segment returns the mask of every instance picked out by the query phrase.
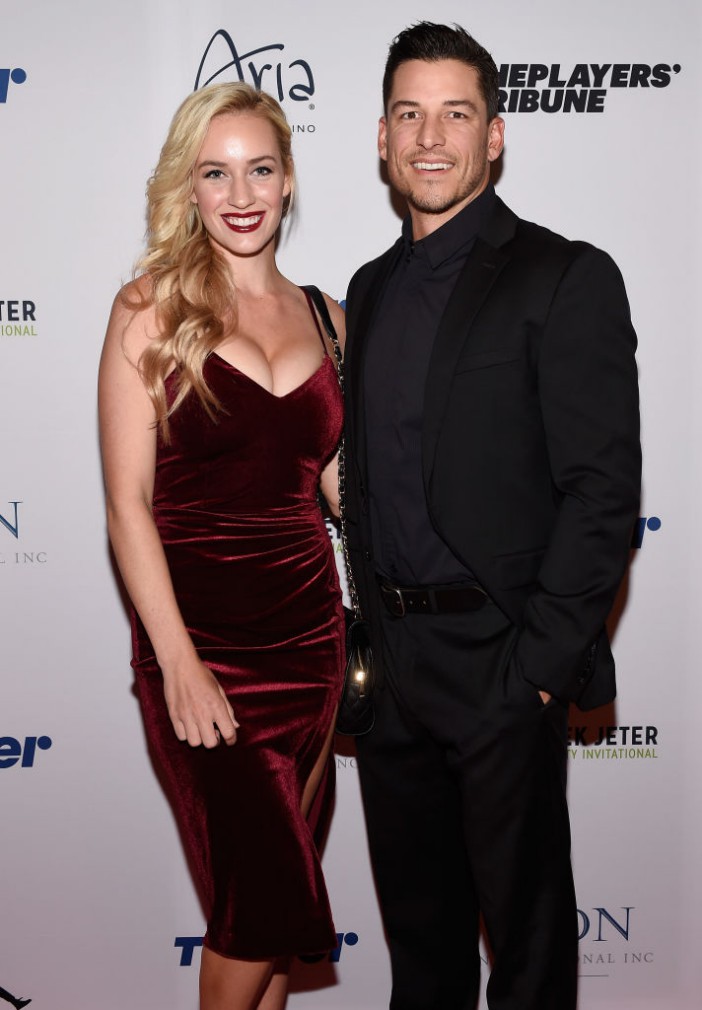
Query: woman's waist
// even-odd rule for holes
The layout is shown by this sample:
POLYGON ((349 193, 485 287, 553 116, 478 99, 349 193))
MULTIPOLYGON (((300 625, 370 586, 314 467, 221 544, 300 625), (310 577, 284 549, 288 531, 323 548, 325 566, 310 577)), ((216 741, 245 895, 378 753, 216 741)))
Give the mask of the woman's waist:
POLYGON ((153 502, 152 511, 155 519, 166 518, 172 521, 193 522, 249 522, 263 519, 280 520, 310 516, 320 513, 320 502, 316 496, 304 497, 291 496, 283 499, 278 494, 274 502, 263 497, 257 500, 248 498, 244 501, 226 498, 220 500, 171 502, 157 499, 153 502))
POLYGON ((293 530, 302 533, 325 528, 319 501, 315 499, 287 504, 269 505, 262 503, 257 507, 238 508, 226 503, 215 505, 208 503, 206 507, 193 505, 179 506, 159 504, 153 506, 153 517, 162 537, 172 533, 182 532, 203 537, 239 536, 260 533, 276 534, 281 533, 290 534, 293 530))

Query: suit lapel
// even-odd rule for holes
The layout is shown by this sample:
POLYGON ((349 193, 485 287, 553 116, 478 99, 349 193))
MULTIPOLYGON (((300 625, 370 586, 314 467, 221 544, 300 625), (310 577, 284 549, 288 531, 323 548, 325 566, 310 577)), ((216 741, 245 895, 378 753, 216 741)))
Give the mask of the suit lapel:
POLYGON ((378 261, 372 276, 365 289, 359 292, 360 303, 351 320, 347 341, 349 394, 347 402, 351 407, 352 414, 350 421, 353 429, 356 448, 355 457, 364 477, 366 473, 366 435, 364 401, 364 369, 368 335, 381 301, 386 282, 402 250, 403 244, 400 238, 378 261))
POLYGON ((423 469, 425 488, 429 488, 437 441, 449 397, 449 392, 458 358, 469 336, 476 316, 503 268, 510 258, 510 253, 505 246, 514 235, 517 218, 497 197, 494 211, 482 229, 459 276, 440 322, 430 361, 425 390, 422 443, 423 469))

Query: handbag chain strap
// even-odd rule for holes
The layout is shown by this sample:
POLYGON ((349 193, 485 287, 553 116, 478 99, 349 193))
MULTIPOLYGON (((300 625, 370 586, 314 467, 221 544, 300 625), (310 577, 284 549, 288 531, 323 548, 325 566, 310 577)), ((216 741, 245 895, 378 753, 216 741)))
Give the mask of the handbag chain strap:
MULTIPOLYGON (((339 515, 340 520, 342 548, 344 557, 349 595, 352 609, 357 620, 363 619, 350 561, 345 514, 346 492, 346 472, 345 441, 342 434, 338 450, 339 515)), ((323 296, 316 286, 308 285, 303 288, 311 297, 322 321, 327 334, 332 344, 336 361, 336 370, 340 388, 343 396, 344 390, 344 376, 343 357, 336 332, 323 296)))

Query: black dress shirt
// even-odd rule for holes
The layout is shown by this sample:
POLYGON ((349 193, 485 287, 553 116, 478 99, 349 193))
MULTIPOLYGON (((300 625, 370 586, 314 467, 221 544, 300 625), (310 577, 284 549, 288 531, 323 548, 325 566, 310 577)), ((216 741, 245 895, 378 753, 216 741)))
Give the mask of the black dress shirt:
POLYGON ((434 529, 428 513, 422 471, 421 444, 424 391, 431 353, 443 312, 485 217, 496 199, 492 185, 444 225, 420 241, 413 242, 410 218, 403 221, 403 254, 390 275, 368 335, 364 372, 369 502, 377 571, 399 585, 438 585, 476 581, 468 568, 457 558, 434 529))

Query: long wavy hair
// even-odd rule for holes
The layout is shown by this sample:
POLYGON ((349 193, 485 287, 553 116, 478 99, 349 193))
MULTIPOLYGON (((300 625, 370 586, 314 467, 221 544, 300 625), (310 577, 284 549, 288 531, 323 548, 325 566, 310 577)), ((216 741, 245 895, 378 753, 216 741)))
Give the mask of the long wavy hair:
POLYGON ((196 205, 191 200, 194 166, 212 118, 231 113, 247 113, 259 116, 273 127, 283 167, 292 188, 283 205, 283 217, 290 211, 294 189, 294 168, 291 150, 291 131, 280 105, 272 97, 244 83, 210 85, 190 95, 176 111, 155 170, 147 184, 147 218, 146 251, 135 267, 135 275, 144 275, 148 283, 138 286, 139 294, 126 296, 127 303, 137 311, 155 305, 158 333, 141 355, 137 367, 155 408, 156 422, 166 443, 169 439, 169 418, 193 389, 213 420, 221 405, 205 381, 202 368, 212 350, 234 331, 236 323, 235 288, 223 256, 212 246, 196 205), (172 370, 176 371, 176 394, 169 407, 164 379, 172 370))

